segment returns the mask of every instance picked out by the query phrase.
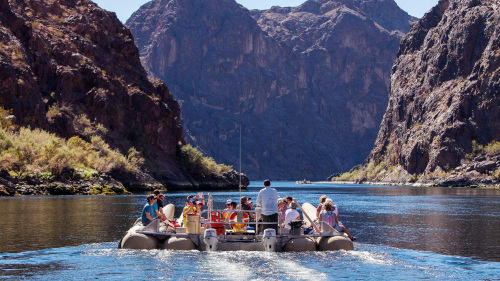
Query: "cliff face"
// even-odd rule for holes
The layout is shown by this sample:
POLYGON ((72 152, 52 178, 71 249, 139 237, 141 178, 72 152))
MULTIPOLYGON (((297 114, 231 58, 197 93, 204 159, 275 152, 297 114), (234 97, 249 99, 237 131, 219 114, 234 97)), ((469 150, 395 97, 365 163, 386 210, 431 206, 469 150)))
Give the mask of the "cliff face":
POLYGON ((384 116, 374 148, 367 162, 371 161, 375 166, 383 162, 389 168, 369 180, 400 182, 417 181, 421 183, 436 183, 446 185, 489 184, 497 184, 500 177, 500 143, 494 143, 500 141, 500 11, 498 1, 452 0, 441 0, 438 5, 425 15, 420 21, 413 25, 408 35, 402 40, 391 78, 391 89, 387 111, 384 116))
POLYGON ((234 165, 238 163, 239 123, 242 128, 243 169, 253 178, 292 179, 298 177, 324 179, 333 172, 344 171, 363 160, 368 154, 377 132, 379 123, 386 108, 390 71, 402 34, 408 31, 412 19, 398 8, 394 1, 343 1, 311 0, 296 8, 275 8, 265 11, 250 11, 230 0, 156 0, 143 5, 127 22, 136 39, 146 70, 165 81, 181 104, 183 125, 186 129, 188 139, 217 160, 234 165))
MULTIPOLYGON (((114 13, 105 11, 89 0, 59 0, 55 1, 39 0, 0 0, 0 106, 13 111, 19 125, 41 128, 67 138, 76 135, 88 139, 91 134, 99 134, 114 147, 126 152, 132 145, 146 157, 149 164, 149 173, 162 182, 186 182, 192 179, 178 164, 179 144, 183 142, 182 128, 179 124, 180 107, 162 81, 150 81, 140 62, 138 51, 129 29, 122 25, 114 13)), ((127 182, 127 175, 122 175, 127 182)))

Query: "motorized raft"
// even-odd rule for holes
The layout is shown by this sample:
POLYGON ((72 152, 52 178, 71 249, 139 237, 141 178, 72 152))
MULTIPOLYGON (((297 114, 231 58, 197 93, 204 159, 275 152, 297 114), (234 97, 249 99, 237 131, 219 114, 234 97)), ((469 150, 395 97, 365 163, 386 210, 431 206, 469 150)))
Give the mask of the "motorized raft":
POLYGON ((132 227, 127 231, 119 243, 118 248, 129 249, 154 249, 177 250, 224 251, 235 251, 239 250, 254 251, 286 252, 291 251, 299 252, 304 251, 318 251, 355 250, 352 241, 344 234, 337 231, 325 223, 318 224, 312 220, 316 214, 316 208, 309 203, 305 203, 300 207, 305 221, 292 221, 290 229, 281 227, 277 230, 265 226, 272 223, 253 222, 249 224, 265 229, 260 233, 249 226, 247 212, 255 212, 258 221, 261 210, 232 210, 232 216, 228 222, 216 221, 217 214, 226 210, 212 210, 212 200, 211 195, 208 202, 208 210, 204 210, 201 215, 187 215, 187 222, 185 227, 177 227, 170 222, 174 217, 174 205, 170 204, 163 209, 168 221, 155 220, 147 226, 143 226, 139 218, 132 227), (304 234, 304 230, 312 226, 315 230, 310 234, 304 234))

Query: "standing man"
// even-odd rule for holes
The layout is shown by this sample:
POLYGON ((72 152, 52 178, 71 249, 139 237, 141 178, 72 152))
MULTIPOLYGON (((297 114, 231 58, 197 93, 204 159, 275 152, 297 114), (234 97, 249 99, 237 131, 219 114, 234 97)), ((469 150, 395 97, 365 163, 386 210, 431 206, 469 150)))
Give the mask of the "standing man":
POLYGON ((271 182, 268 180, 264 180, 264 188, 260 190, 257 199, 257 206, 261 207, 262 209, 261 217, 263 222, 271 222, 274 224, 267 224, 258 229, 274 228, 277 234, 278 215, 277 210, 278 206, 277 201, 279 197, 275 188, 271 188, 271 182))

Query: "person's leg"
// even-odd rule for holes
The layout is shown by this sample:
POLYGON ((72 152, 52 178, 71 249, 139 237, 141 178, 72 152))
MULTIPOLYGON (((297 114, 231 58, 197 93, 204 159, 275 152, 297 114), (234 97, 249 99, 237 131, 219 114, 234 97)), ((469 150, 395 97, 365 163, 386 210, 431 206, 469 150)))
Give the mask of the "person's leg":
POLYGON ((353 240, 353 238, 349 231, 343 226, 341 226, 341 231, 346 233, 351 240, 353 240))
MULTIPOLYGON (((271 221, 270 218, 270 216, 266 215, 261 215, 262 222, 263 222, 267 223, 271 221)), ((268 224, 262 224, 261 227, 261 231, 259 232, 263 233, 265 229, 269 228, 272 226, 268 224)))
POLYGON ((278 233, 278 214, 276 214, 278 213, 274 214, 270 216, 270 220, 268 221, 275 223, 271 225, 270 226, 269 228, 271 228, 275 229, 276 233, 278 233))

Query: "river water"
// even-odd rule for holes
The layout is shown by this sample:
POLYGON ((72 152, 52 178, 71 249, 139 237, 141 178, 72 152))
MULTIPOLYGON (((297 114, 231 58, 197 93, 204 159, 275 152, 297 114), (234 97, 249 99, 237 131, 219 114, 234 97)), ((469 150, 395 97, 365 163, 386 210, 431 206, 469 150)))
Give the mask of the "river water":
MULTIPOLYGON (((326 193, 339 206, 341 222, 359 239, 354 243, 355 251, 291 253, 243 252, 224 252, 119 250, 116 245, 123 234, 139 216, 145 201, 145 195, 111 196, 56 196, 0 198, 0 279, 33 279, 37 280, 86 279, 109 279, 216 280, 328 280, 340 278, 410 280, 430 279, 451 280, 500 280, 500 190, 341 185, 331 183, 300 185, 290 182, 272 182, 280 196, 294 196, 300 203, 307 202, 317 205, 319 196, 326 193)), ((188 193, 168 193, 165 202, 177 205, 175 214, 179 214, 188 193)), ((213 192, 216 208, 222 208, 228 198, 239 199, 239 192, 213 192)), ((252 181, 250 187, 241 194, 255 200, 262 183, 252 181)))

